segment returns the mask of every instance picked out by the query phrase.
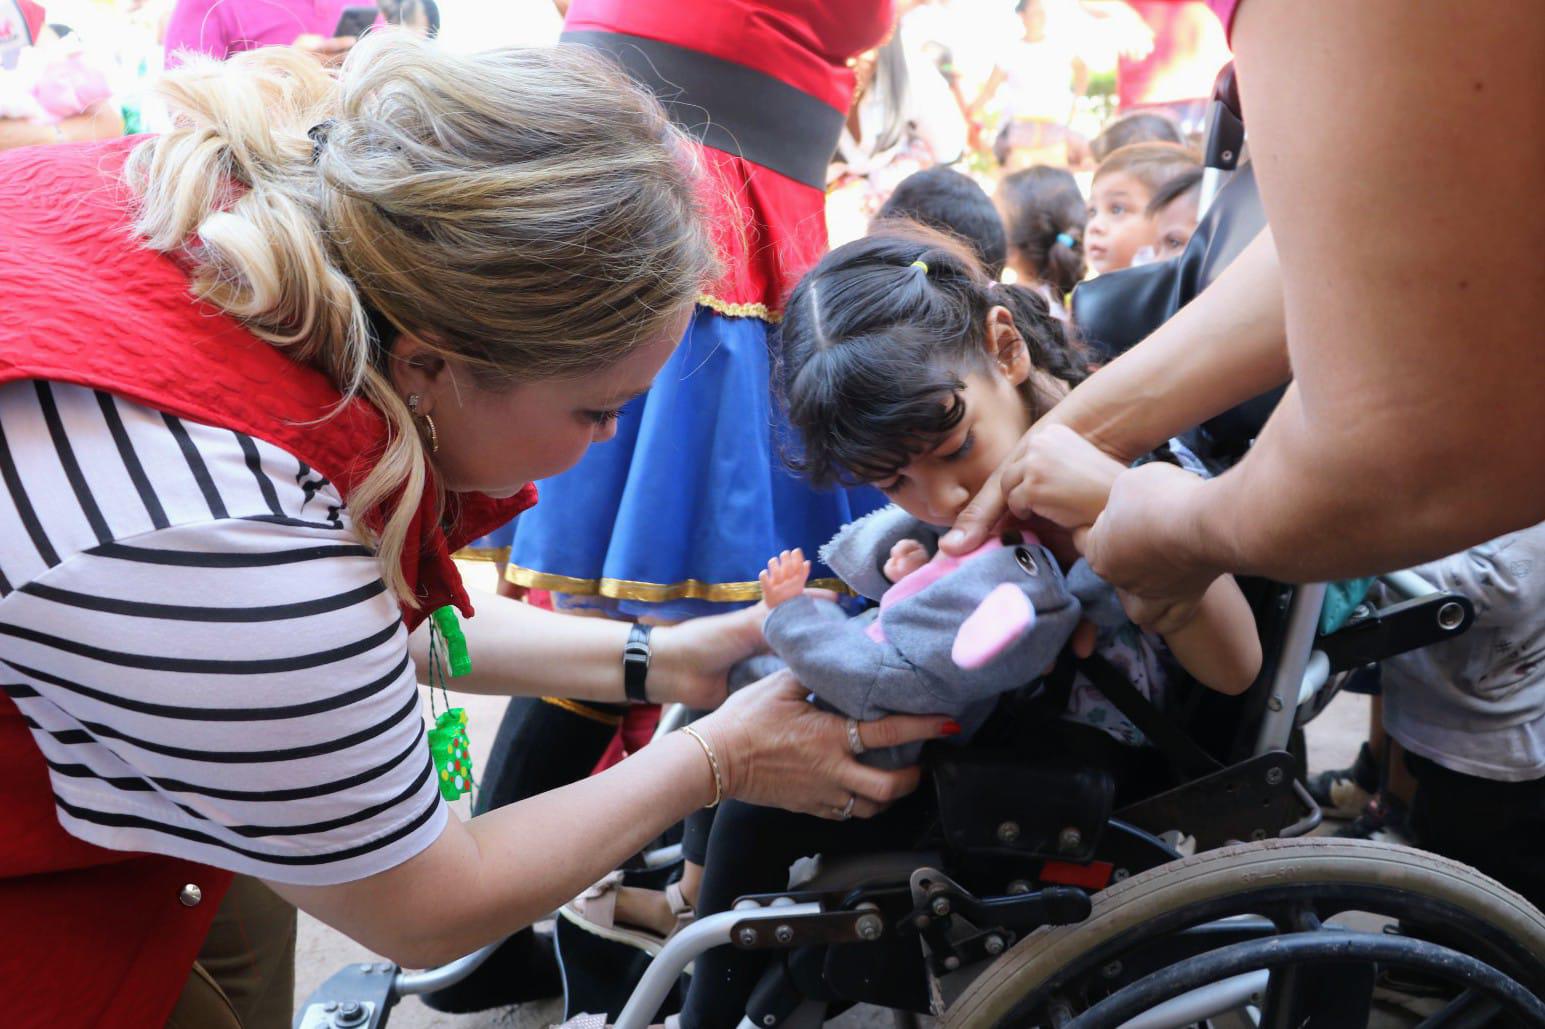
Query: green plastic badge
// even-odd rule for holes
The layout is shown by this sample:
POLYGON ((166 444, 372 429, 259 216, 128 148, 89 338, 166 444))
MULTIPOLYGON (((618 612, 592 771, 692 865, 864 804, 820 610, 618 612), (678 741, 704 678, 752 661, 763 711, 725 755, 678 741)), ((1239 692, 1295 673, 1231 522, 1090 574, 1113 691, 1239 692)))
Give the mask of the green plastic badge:
POLYGON ((431 613, 431 617, 445 644, 451 678, 469 674, 471 670, 470 656, 465 637, 460 627, 455 608, 450 605, 445 605, 431 613))
POLYGON ((469 740, 466 730, 467 717, 464 708, 452 708, 439 715, 434 729, 429 731, 428 737, 440 792, 447 801, 457 800, 472 789, 472 765, 469 740))

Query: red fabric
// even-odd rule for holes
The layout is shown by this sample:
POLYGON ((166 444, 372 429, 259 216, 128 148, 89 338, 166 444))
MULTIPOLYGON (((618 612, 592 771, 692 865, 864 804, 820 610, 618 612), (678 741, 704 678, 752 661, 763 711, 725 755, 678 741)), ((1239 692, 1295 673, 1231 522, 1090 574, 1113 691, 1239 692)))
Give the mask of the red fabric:
POLYGON ((846 64, 847 58, 878 45, 889 32, 894 16, 892 0, 850 0, 840 3, 815 0, 574 0, 565 16, 566 31, 609 31, 658 40, 748 66, 778 78, 846 114, 854 87, 853 74, 846 64))
MULTIPOLYGON (((0 319, 0 383, 42 378, 100 389, 182 417, 247 433, 286 449, 327 476, 347 498, 385 443, 385 422, 370 405, 355 399, 325 421, 341 397, 322 373, 294 363, 227 317, 190 300, 184 269, 131 241, 118 174, 134 139, 22 149, 0 154, 0 219, 7 243, 0 251, 0 282, 6 285, 6 311, 0 319)), ((230 877, 229 873, 170 858, 105 850, 77 840, 58 826, 44 762, 12 702, 0 696, 0 925, 0 984, 7 1024, 157 1026, 165 1023, 230 877), (177 902, 178 890, 189 881, 203 888, 204 902, 190 909, 177 902)), ((403 613, 410 627, 445 602, 473 614, 450 553, 534 503, 535 490, 530 487, 504 502, 480 496, 452 497, 456 528, 448 533, 433 523, 428 492, 410 531, 402 570, 424 606, 403 613)))
POLYGON ((44 8, 31 0, 17 0, 18 7, 27 26, 29 38, 36 42, 46 20, 46 14, 44 8))
POLYGON ((639 751, 651 741, 658 725, 662 709, 658 704, 636 704, 628 708, 618 729, 591 773, 597 774, 620 763, 628 756, 639 751))
MULTIPOLYGON (((846 113, 855 84, 846 59, 877 45, 889 31, 893 16, 891 0, 865 0, 836 4, 813 0, 573 0, 564 25, 569 31, 607 31, 654 39, 755 68, 846 113)), ((725 273, 708 291, 716 306, 761 305, 766 311, 734 311, 727 313, 775 315, 796 281, 827 249, 824 192, 719 150, 704 147, 709 206, 717 244, 725 258, 725 273)))

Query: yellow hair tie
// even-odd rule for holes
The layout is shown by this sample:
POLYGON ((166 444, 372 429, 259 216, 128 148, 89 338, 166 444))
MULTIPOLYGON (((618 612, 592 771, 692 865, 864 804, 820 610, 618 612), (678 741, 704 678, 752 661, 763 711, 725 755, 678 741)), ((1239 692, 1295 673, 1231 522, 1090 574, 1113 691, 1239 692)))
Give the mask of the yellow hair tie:
POLYGON ((925 275, 927 275, 929 271, 929 266, 923 260, 917 260, 911 263, 910 267, 921 268, 925 275))

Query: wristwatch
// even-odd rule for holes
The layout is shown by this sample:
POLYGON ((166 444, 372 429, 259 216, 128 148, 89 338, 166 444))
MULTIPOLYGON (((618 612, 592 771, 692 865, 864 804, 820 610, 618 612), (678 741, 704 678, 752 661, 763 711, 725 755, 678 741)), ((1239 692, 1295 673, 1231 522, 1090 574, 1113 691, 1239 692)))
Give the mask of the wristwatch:
POLYGON ((624 678, 625 694, 630 702, 640 704, 649 703, 646 691, 646 682, 651 660, 651 626, 634 623, 623 651, 624 678))

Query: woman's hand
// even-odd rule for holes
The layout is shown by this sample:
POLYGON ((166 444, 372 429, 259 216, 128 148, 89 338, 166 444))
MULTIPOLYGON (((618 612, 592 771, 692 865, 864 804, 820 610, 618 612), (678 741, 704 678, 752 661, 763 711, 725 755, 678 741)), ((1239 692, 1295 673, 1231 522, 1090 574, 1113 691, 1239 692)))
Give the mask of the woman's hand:
MULTIPOLYGON (((916 767, 893 771, 872 768, 858 762, 851 752, 844 718, 816 708, 805 700, 808 692, 786 669, 735 693, 718 711, 694 723, 694 728, 709 738, 720 763, 725 795, 751 803, 831 818, 871 816, 916 788, 920 773, 916 767)), ((959 733, 959 725, 937 716, 893 715, 875 721, 860 723, 860 737, 866 749, 887 747, 959 733)))
POLYGON ((1224 571, 1206 559, 1196 537, 1199 523, 1195 515, 1206 480, 1172 465, 1157 462, 1122 472, 1114 481, 1106 506, 1083 542, 1084 555, 1095 572, 1122 592, 1122 602, 1133 621, 1162 633, 1188 623, 1209 586, 1224 571))
POLYGON ((727 680, 730 669, 742 660, 768 650, 762 631, 768 608, 760 604, 726 614, 692 619, 679 624, 655 628, 652 636, 653 654, 648 687, 649 698, 661 703, 681 703, 698 710, 711 710, 723 703, 727 695, 727 680))

